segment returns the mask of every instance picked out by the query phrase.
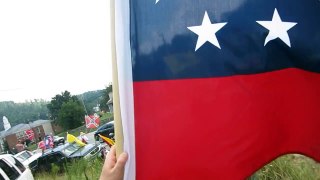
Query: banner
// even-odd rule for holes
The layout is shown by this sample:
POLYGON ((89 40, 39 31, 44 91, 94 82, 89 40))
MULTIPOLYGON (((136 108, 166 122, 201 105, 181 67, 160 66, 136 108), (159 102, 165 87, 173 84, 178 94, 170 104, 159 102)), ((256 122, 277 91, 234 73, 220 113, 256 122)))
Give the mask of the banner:
POLYGON ((286 1, 238 0, 168 1, 132 0, 130 1, 116 1, 116 44, 119 79, 121 114, 124 126, 124 148, 130 155, 125 178, 142 180, 173 179, 244 179, 277 157, 289 153, 301 153, 320 161, 320 134, 318 128, 320 124, 320 55, 320 5, 318 1, 302 1, 298 0, 286 1))

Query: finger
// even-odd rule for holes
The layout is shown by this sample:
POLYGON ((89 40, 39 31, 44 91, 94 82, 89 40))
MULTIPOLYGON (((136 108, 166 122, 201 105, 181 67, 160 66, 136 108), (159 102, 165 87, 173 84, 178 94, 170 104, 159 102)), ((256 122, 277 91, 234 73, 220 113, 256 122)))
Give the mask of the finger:
POLYGON ((124 152, 120 154, 117 160, 116 164, 114 168, 115 171, 123 171, 126 163, 128 159, 128 154, 125 152, 124 152))
POLYGON ((112 146, 106 157, 105 164, 108 169, 112 169, 115 165, 117 160, 116 159, 116 150, 114 146, 112 146))

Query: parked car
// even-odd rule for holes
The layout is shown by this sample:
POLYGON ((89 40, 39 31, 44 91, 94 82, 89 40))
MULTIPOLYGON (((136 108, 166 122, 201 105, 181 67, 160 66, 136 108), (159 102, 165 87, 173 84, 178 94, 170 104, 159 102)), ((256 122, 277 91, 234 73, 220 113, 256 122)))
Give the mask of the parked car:
POLYGON ((32 180, 34 179, 32 174, 29 168, 24 166, 20 161, 16 159, 13 155, 9 154, 3 154, 5 155, 0 155, 0 179, 7 180, 32 180))
POLYGON ((94 137, 96 141, 102 141, 98 134, 99 134, 112 139, 114 138, 114 121, 111 121, 99 127, 94 134, 94 137))
POLYGON ((32 162, 37 160, 42 154, 40 153, 34 153, 27 150, 23 150, 25 151, 19 152, 19 153, 14 155, 14 157, 20 161, 21 162, 22 162, 25 167, 28 167, 31 162, 32 164, 32 162))
POLYGON ((59 171, 63 173, 63 168, 66 163, 75 160, 82 158, 87 159, 93 158, 102 155, 102 149, 103 149, 102 145, 88 144, 82 147, 75 143, 67 143, 63 145, 62 145, 50 150, 50 149, 45 152, 41 157, 39 157, 37 161, 29 165, 29 166, 34 173, 36 173, 46 171, 51 171, 52 166, 53 164, 60 168, 59 171))
POLYGON ((55 136, 53 137, 54 141, 54 145, 55 147, 65 143, 65 138, 63 138, 65 137, 55 136))

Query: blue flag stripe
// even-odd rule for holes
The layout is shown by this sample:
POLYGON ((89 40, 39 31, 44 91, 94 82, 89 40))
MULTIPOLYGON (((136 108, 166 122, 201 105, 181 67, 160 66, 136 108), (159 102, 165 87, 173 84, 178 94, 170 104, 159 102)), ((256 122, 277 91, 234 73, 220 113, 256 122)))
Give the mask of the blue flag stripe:
POLYGON ((294 0, 289 2, 272 0, 268 1, 237 0, 227 1, 186 1, 182 0, 174 1, 161 1, 156 4, 152 1, 142 0, 131 0, 130 4, 131 30, 131 47, 133 67, 133 81, 159 80, 193 78, 202 78, 252 74, 273 71, 293 67, 320 73, 320 20, 320 2, 315 0, 307 1, 294 0), (278 38, 271 40, 264 46, 266 38, 270 31, 255 21, 271 21, 276 8, 283 22, 293 22, 298 23, 287 31, 291 46, 290 48, 282 39, 278 38), (219 42, 221 50, 207 40, 199 49, 195 50, 198 39, 198 35, 188 29, 188 27, 201 25, 204 17, 206 11, 212 24, 227 22, 225 26, 214 34, 219 42))

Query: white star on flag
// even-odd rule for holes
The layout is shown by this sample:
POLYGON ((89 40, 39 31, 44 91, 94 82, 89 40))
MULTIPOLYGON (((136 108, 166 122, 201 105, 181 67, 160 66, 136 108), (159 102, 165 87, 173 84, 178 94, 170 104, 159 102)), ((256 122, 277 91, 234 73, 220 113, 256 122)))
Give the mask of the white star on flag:
POLYGON ((204 17, 202 23, 202 25, 198 26, 196 26, 186 27, 193 32, 198 35, 198 38, 195 50, 196 51, 206 42, 208 41, 220 49, 221 49, 219 43, 215 34, 218 31, 224 26, 228 23, 219 23, 211 24, 211 22, 208 16, 207 11, 205 11, 204 17))
POLYGON ((155 4, 157 4, 159 1, 160 0, 156 0, 155 4))
POLYGON ((280 17, 276 8, 275 8, 273 16, 271 21, 255 21, 264 27, 269 30, 269 33, 265 40, 264 46, 270 41, 275 39, 278 38, 279 38, 286 44, 290 47, 291 47, 290 39, 288 33, 286 32, 298 23, 294 22, 283 22, 280 17))

